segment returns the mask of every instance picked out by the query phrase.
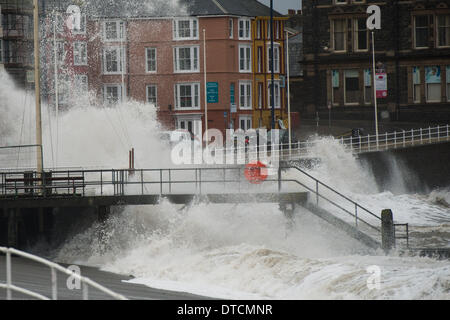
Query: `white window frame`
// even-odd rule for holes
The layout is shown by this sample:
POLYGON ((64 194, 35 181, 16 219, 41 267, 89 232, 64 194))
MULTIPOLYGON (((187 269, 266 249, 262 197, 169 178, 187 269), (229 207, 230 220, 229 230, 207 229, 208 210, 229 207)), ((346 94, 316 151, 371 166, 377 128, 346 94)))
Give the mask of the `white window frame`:
POLYGON ((252 46, 250 45, 239 45, 239 52, 238 57, 239 59, 238 63, 239 67, 239 72, 242 73, 251 73, 252 71, 252 46), (244 49, 244 57, 241 57, 241 49, 244 49), (241 68, 241 60, 244 60, 244 68, 241 68), (248 64, 248 68, 246 68, 247 63, 248 64))
POLYGON ((264 93, 264 84, 263 82, 259 82, 257 83, 258 97, 258 101, 257 103, 258 109, 262 109, 263 107, 264 101, 263 97, 264 93))
POLYGON ((76 74, 74 78, 74 84, 76 89, 83 93, 88 93, 89 89, 88 79, 88 75, 82 74, 76 74), (84 88, 82 87, 85 86, 84 88))
POLYGON ((198 40, 199 38, 199 22, 197 18, 174 18, 173 21, 173 40, 177 41, 184 40, 198 40), (180 30, 179 25, 180 22, 187 22, 185 21, 189 21, 189 36, 185 37, 180 36, 179 31, 180 30))
POLYGON ((252 116, 250 115, 240 115, 239 118, 239 129, 241 129, 245 131, 252 129, 253 125, 252 116), (246 121, 243 123, 245 124, 245 128, 242 128, 241 123, 242 121, 246 121))
POLYGON ((239 109, 244 110, 251 110, 252 108, 252 81, 244 80, 240 81, 239 82, 239 109), (242 97, 244 97, 244 104, 242 104, 242 97), (243 88, 242 87, 244 86, 244 90, 242 90, 243 88), (244 94, 244 95, 241 94, 245 93, 244 94))
POLYGON ((65 41, 63 40, 57 40, 56 43, 57 47, 56 50, 57 58, 57 62, 60 64, 64 64, 65 62, 66 54, 65 45, 65 41))
MULTIPOLYGON (((440 32, 439 23, 439 17, 448 17, 449 21, 449 25, 447 28, 447 32, 449 32, 450 34, 450 13, 446 14, 438 14, 435 19, 436 21, 435 26, 436 24, 436 47, 439 48, 449 48, 450 46, 450 40, 449 43, 446 45, 439 45, 439 30, 440 32)), ((449 36, 450 38, 450 35, 449 36)))
POLYGON ((181 123, 184 122, 186 123, 184 130, 188 130, 188 122, 192 122, 192 131, 196 137, 200 140, 201 140, 202 132, 202 120, 201 115, 177 115, 175 119, 175 124, 177 129, 181 129, 181 123))
MULTIPOLYGON (((276 59, 274 59, 274 73, 280 73, 280 68, 281 62, 280 60, 281 56, 280 54, 281 52, 279 43, 274 43, 274 55, 276 59)), ((271 50, 271 46, 272 45, 268 44, 267 49, 267 68, 268 72, 271 72, 270 62, 271 50)))
POLYGON ((419 16, 427 16, 428 22, 427 29, 428 33, 427 38, 429 41, 429 35, 430 23, 429 18, 427 14, 419 14, 413 16, 413 41, 414 49, 428 49, 430 45, 418 47, 416 42, 417 42, 416 23, 416 18, 419 16))
POLYGON ((87 21, 86 14, 81 14, 80 19, 80 27, 82 27, 78 30, 74 28, 72 28, 72 33, 75 34, 86 34, 87 21))
POLYGON ((122 101, 122 84, 104 84, 103 89, 103 99, 104 103, 113 104, 107 100, 107 90, 110 86, 111 88, 113 87, 117 88, 118 96, 117 104, 118 103, 122 102, 122 101))
MULTIPOLYGON (((358 20, 362 18, 356 18, 354 19, 353 20, 353 40, 354 52, 368 52, 369 48, 369 31, 366 26, 365 33, 366 31, 366 49, 360 49, 358 48, 359 44, 359 32, 360 32, 358 28, 358 20)), ((364 21, 366 21, 365 18, 364 21)))
MULTIPOLYGON (((347 71, 357 71, 358 76, 358 82, 360 79, 360 75, 358 70, 354 69, 345 69, 347 70, 343 70, 343 80, 344 98, 344 105, 349 106, 355 105, 359 105, 359 101, 353 102, 347 102, 346 82, 347 77, 346 75, 347 71)), ((359 91, 361 95, 361 90, 359 87, 359 91)))
POLYGON ((106 42, 116 42, 121 41, 125 39, 125 32, 126 34, 125 26, 124 22, 119 20, 109 20, 103 22, 103 40, 106 42), (113 38, 107 39, 106 25, 110 23, 115 23, 116 25, 116 36, 113 38))
POLYGON ((239 18, 238 23, 238 36, 239 40, 251 40, 251 19, 249 18, 239 18))
POLYGON ((199 73, 200 71, 200 47, 198 46, 176 46, 173 48, 174 66, 174 73, 199 73), (179 58, 180 54, 179 53, 180 49, 190 49, 190 59, 191 69, 187 70, 187 69, 180 70, 180 60, 179 58), (195 52, 196 54, 198 56, 195 56, 195 52))
POLYGON ((200 110, 201 105, 200 90, 200 83, 198 82, 188 82, 184 83, 176 83, 174 87, 174 92, 175 110, 200 110), (191 94, 193 94, 191 97, 193 102, 193 106, 191 107, 181 107, 180 92, 180 87, 183 86, 191 86, 191 94), (197 101, 197 103, 199 105, 195 105, 195 91, 197 87, 198 96, 197 101))
POLYGON ((233 18, 229 18, 229 38, 232 39, 234 38, 234 22, 233 18))
POLYGON ((59 95, 58 104, 59 104, 63 105, 68 103, 69 102, 70 94, 70 83, 69 76, 66 74, 59 74, 58 77, 58 91, 59 95))
POLYGON ((87 43, 84 41, 77 41, 73 43, 73 64, 76 66, 85 66, 88 64, 87 57, 87 43), (84 46, 84 51, 80 48, 77 49, 77 46, 84 46), (77 56, 79 56, 80 57, 79 62, 77 62, 77 56))
POLYGON ((441 70, 441 78, 440 83, 428 83, 426 80, 426 69, 434 66, 425 66, 424 70, 425 78, 424 85, 425 83, 425 99, 426 103, 440 103, 442 99, 441 95, 442 91, 443 78, 442 75, 442 68, 443 67, 439 66, 441 70), (439 85, 439 92, 438 99, 433 99, 429 98, 429 85, 439 85))
POLYGON ((150 96, 149 93, 149 88, 154 88, 155 90, 155 102, 154 102, 156 108, 158 105, 158 88, 156 84, 148 84, 150 85, 146 85, 146 102, 149 103, 153 103, 149 101, 150 96))
POLYGON ((145 49, 146 67, 146 72, 149 73, 157 73, 157 48, 155 47, 146 47, 145 49), (154 63, 155 67, 154 70, 150 70, 149 67, 149 51, 154 51, 154 63))
MULTIPOLYGON (((274 81, 275 91, 274 108, 276 109, 280 109, 281 107, 281 95, 280 80, 276 80, 274 81)), ((270 86, 271 82, 269 79, 267 89, 268 87, 268 95, 267 93, 268 101, 268 108, 271 108, 271 90, 270 86)))
POLYGON ((125 57, 125 49, 117 46, 111 47, 113 46, 109 47, 104 47, 102 53, 103 70, 103 74, 121 74, 123 70, 124 74, 127 71, 122 69, 127 68, 126 67, 124 63, 125 57), (106 51, 109 51, 116 51, 117 57, 117 67, 118 65, 117 71, 107 71, 106 51))
POLYGON ((343 53, 347 52, 347 35, 348 23, 346 18, 341 18, 337 19, 333 19, 329 21, 331 21, 331 29, 330 27, 331 35, 331 40, 333 51, 333 52, 338 53, 343 53), (342 50, 336 50, 335 45, 335 25, 336 21, 343 21, 341 20, 345 21, 344 24, 344 32, 343 30, 344 38, 343 40, 344 44, 344 49, 342 50))

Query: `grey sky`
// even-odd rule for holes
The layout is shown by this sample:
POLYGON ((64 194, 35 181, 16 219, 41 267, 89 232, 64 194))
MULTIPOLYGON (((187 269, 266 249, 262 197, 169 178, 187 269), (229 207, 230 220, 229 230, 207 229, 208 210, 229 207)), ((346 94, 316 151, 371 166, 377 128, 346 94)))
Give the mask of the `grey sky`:
MULTIPOLYGON (((301 1, 303 0, 273 0, 274 11, 275 10, 282 14, 287 14, 288 10, 289 9, 293 9, 297 10, 301 9, 301 1)), ((268 6, 270 5, 270 0, 257 0, 260 2, 268 6)))

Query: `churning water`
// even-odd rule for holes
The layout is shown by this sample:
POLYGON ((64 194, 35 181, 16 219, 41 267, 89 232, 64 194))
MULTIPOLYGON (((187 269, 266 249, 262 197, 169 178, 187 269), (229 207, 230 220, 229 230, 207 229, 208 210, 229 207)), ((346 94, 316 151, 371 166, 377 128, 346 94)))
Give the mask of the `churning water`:
MULTIPOLYGON (((293 226, 288 228, 284 217, 277 205, 253 204, 224 205, 200 204, 182 207, 163 201, 160 205, 117 208, 104 226, 107 242, 101 244, 98 239, 99 224, 93 226, 70 239, 52 255, 60 262, 98 266, 105 270, 135 276, 134 282, 155 287, 195 293, 213 297, 243 299, 450 299, 450 265, 445 261, 413 256, 407 257, 369 250, 302 208, 296 208, 293 226), (366 269, 371 266, 379 266, 380 272, 380 289, 369 289, 367 282, 371 275, 366 269)), ((125 102, 113 109, 100 105, 77 105, 61 114, 57 122, 51 107, 44 106, 45 163, 47 167, 57 166, 70 167, 126 167, 130 148, 136 148, 137 168, 156 168, 167 165, 168 150, 155 138, 159 129, 154 106, 133 102, 125 102)), ((330 138, 320 138, 311 150, 322 161, 308 172, 374 211, 379 213, 384 207, 393 209, 395 219, 422 228, 427 235, 437 235, 436 243, 449 245, 450 233, 450 193, 448 189, 437 190, 425 195, 400 193, 402 168, 398 168, 396 193, 379 189, 369 168, 365 167, 337 142, 330 138)), ((1 145, 32 143, 34 132, 32 95, 16 90, 4 74, 0 74, 0 135, 1 145)), ((14 162, 0 165, 4 167, 19 165, 14 162)), ((285 174, 294 177, 298 174, 293 171, 285 174)))

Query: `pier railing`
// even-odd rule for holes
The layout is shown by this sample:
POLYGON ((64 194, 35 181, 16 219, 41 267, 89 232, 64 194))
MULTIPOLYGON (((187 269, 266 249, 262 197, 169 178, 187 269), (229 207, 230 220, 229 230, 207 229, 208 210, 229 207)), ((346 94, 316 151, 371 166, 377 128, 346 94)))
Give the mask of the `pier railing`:
MULTIPOLYGON (((300 173, 305 180, 300 181, 296 179, 292 179, 290 180, 301 186, 313 194, 315 199, 315 204, 318 208, 320 206, 321 200, 330 205, 335 209, 339 210, 352 218, 355 228, 359 229, 360 224, 367 226, 381 236, 381 217, 355 201, 349 198, 330 186, 317 179, 297 166, 289 166, 285 168, 294 169, 300 173), (370 218, 373 221, 369 221, 370 218)), ((402 240, 406 240, 406 245, 409 246, 409 228, 407 223, 404 224, 394 223, 394 231, 395 239, 402 240)))
POLYGON ((40 257, 18 250, 11 248, 0 247, 0 253, 6 254, 6 283, 0 283, 0 288, 6 289, 6 300, 12 300, 12 291, 17 292, 36 299, 43 300, 50 300, 50 298, 22 287, 17 286, 13 284, 12 273, 12 266, 11 256, 14 255, 22 257, 33 261, 45 266, 49 267, 51 275, 51 287, 52 293, 51 300, 58 300, 57 272, 64 274, 77 280, 82 284, 82 296, 83 300, 89 300, 89 287, 97 289, 113 299, 120 300, 127 300, 127 298, 110 290, 86 277, 80 275, 67 268, 65 268, 57 264, 40 257))
MULTIPOLYGON (((395 149, 411 147, 421 145, 450 141, 450 125, 443 125, 441 126, 388 132, 377 135, 370 135, 342 137, 337 139, 340 143, 348 148, 354 153, 359 153, 383 151, 391 149, 395 149)), ((233 154, 244 163, 248 159, 252 158, 257 159, 261 152, 267 152, 267 155, 275 159, 290 160, 308 157, 314 157, 313 148, 317 142, 313 139, 306 141, 297 141, 291 143, 290 148, 288 143, 272 144, 261 144, 256 147, 254 146, 241 144, 228 148, 216 149, 216 152, 220 152, 225 155, 228 154, 233 154)))
MULTIPOLYGON (((253 190, 250 183, 245 177, 244 166, 232 167, 171 168, 165 169, 79 170, 46 172, 42 175, 36 172, 0 172, 0 198, 32 198, 100 196, 153 195, 186 194, 227 193, 238 193, 253 190)), ((359 228, 360 224, 368 227, 378 233, 381 232, 380 224, 381 220, 380 216, 326 184, 294 165, 266 168, 268 176, 254 191, 259 192, 265 191, 280 192, 288 187, 295 188, 302 187, 314 195, 316 207, 325 203, 333 209, 342 212, 352 218, 355 227, 359 228), (283 171, 293 169, 300 177, 285 177, 283 171)), ((395 227, 405 229, 398 231, 398 239, 408 239, 408 224, 399 224, 395 227)))

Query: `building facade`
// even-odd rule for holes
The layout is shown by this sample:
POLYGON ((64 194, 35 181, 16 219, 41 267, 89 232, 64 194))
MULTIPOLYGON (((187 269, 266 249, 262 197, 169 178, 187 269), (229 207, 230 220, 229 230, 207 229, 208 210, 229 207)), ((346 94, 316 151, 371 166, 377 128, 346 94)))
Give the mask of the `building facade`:
MULTIPOLYGON (((271 128, 272 124, 271 95, 272 95, 271 86, 272 81, 271 74, 272 67, 271 46, 271 38, 270 17, 256 17, 253 21, 253 92, 255 92, 253 106, 253 127, 258 128, 271 128)), ((280 119, 287 124, 286 85, 286 59, 285 51, 286 35, 284 25, 287 18, 283 17, 274 17, 273 33, 274 35, 273 42, 274 46, 273 50, 274 88, 274 116, 275 120, 280 119)), ((275 126, 278 128, 278 121, 275 126)))
MULTIPOLYGON (((132 1, 117 1, 110 7, 90 7, 89 3, 81 7, 83 28, 75 32, 67 28, 68 16, 61 7, 57 16, 62 18, 62 22, 57 19, 54 12, 49 13, 44 23, 46 52, 56 52, 56 63, 54 54, 49 54, 45 63, 48 100, 55 101, 55 73, 64 78, 58 82, 59 106, 70 105, 70 93, 75 99, 84 94, 79 92, 70 92, 66 95, 67 88, 85 88, 101 102, 111 106, 118 102, 128 99, 156 105, 159 121, 169 130, 177 128, 190 130, 200 136, 207 127, 223 131, 229 128, 246 130, 260 126, 270 127, 269 50, 270 37, 268 30, 269 8, 256 1, 218 0, 203 0, 198 1, 180 1, 181 7, 175 12, 141 7, 138 0, 135 8, 132 1), (208 125, 206 125, 206 110, 207 106, 208 125)), ((275 98, 276 118, 286 119, 286 107, 285 90, 282 79, 285 74, 284 31, 285 18, 275 12, 275 98)))
POLYGON ((31 87, 34 81, 32 72, 34 67, 33 54, 33 8, 31 0, 0 0, 0 65, 7 71, 17 84, 23 87, 31 87))
POLYGON ((425 121, 450 121, 450 0, 412 1, 331 0, 303 0, 304 26, 304 66, 305 72, 303 85, 299 90, 303 91, 302 100, 297 102, 296 106, 301 113, 307 117, 314 117, 318 114, 327 113, 331 106, 333 118, 350 119, 373 119, 374 104, 372 70, 372 33, 366 28, 367 10, 368 5, 375 4, 381 7, 381 30, 375 30, 374 35, 376 69, 384 70, 387 74, 387 96, 378 99, 380 119, 404 121, 416 120, 425 121))

